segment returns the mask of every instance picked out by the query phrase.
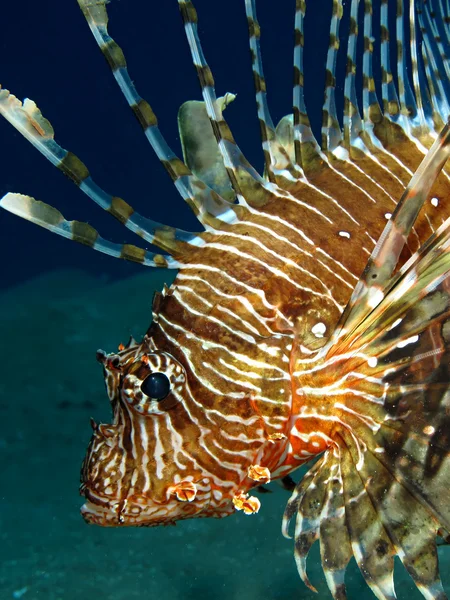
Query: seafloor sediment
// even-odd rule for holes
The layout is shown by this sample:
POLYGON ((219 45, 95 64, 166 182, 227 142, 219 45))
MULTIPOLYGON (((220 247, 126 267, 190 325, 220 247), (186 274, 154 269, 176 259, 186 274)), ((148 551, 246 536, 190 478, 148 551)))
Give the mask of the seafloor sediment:
MULTIPOLYGON (((161 288, 166 273, 147 274, 116 283, 103 282, 78 271, 52 272, 0 295, 0 330, 2 342, 0 352, 0 600, 22 599, 27 600, 207 600, 286 600, 330 598, 320 569, 318 544, 313 548, 309 561, 310 578, 320 592, 316 595, 303 586, 297 575, 292 553, 293 544, 280 534, 281 516, 289 494, 272 484, 273 493, 261 496, 262 508, 258 515, 248 517, 238 514, 223 520, 197 520, 179 523, 176 527, 141 529, 103 529, 86 525, 78 514, 82 500, 78 495, 79 470, 90 435, 89 418, 107 422, 109 416, 101 369, 94 359, 97 347, 112 351, 131 334, 139 339, 149 324, 153 291, 161 288)), ((348 570, 349 597, 354 600, 370 600, 374 598, 352 562, 348 570)), ((396 576, 398 600, 422 598, 399 564, 396 576)), ((441 568, 446 589, 450 590, 449 551, 441 548, 441 568)))

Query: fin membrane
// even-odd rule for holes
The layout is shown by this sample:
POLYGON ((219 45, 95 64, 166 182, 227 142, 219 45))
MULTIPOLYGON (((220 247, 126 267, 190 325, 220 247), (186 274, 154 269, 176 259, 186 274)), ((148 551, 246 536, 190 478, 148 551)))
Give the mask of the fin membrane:
POLYGON ((322 431, 331 440, 327 451, 295 489, 286 509, 283 531, 287 536, 289 521, 295 517, 295 554, 300 576, 311 587, 306 572, 306 557, 313 542, 320 538, 322 564, 333 598, 346 599, 344 576, 347 563, 354 556, 363 576, 377 598, 391 600, 396 597, 393 580, 394 557, 398 556, 425 598, 439 600, 446 598, 439 575, 436 536, 447 533, 450 527, 450 506, 447 499, 450 486, 450 217, 441 225, 408 261, 396 269, 420 208, 448 155, 448 130, 446 126, 414 176, 385 231, 381 237, 334 334, 318 354, 313 369, 313 385, 308 388, 306 371, 299 373, 299 384, 305 395, 302 414, 314 417, 322 431))

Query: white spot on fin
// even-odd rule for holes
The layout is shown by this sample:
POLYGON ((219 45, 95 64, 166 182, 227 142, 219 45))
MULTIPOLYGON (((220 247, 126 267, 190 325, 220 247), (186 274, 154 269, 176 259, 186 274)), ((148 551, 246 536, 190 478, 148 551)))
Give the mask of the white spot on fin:
POLYGON ((322 322, 317 322, 311 329, 311 331, 315 337, 319 338, 323 337, 326 331, 326 325, 322 322))
POLYGON ((408 345, 412 343, 416 343, 419 339, 419 335, 415 335, 411 337, 406 339, 407 340, 402 341, 397 344, 397 347, 401 349, 408 345))

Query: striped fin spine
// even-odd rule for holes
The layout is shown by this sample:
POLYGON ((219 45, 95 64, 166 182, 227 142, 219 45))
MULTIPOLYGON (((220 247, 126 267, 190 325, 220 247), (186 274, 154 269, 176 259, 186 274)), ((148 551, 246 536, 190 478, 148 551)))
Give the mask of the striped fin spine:
POLYGON ((256 13, 256 0, 245 0, 245 6, 249 30, 250 50, 251 50, 253 74, 256 94, 256 100, 265 160, 265 166, 269 181, 277 183, 277 176, 283 176, 283 172, 293 179, 297 179, 303 173, 294 167, 285 148, 279 143, 270 113, 267 101, 266 81, 264 77, 261 54, 260 43, 260 39, 261 33, 256 13))
MULTIPOLYGON (((205 58, 198 34, 198 18, 193 2, 184 0, 178 0, 188 42, 201 87, 206 108, 222 157, 239 204, 245 207, 249 206, 260 207, 268 203, 273 197, 273 193, 267 183, 247 161, 236 143, 217 101, 214 78, 205 58)), ((256 43, 256 36, 252 34, 257 30, 250 25, 250 35, 251 43, 256 43)), ((263 133, 271 123, 263 122, 263 133)), ((255 72, 257 73, 258 63, 255 59, 255 72)), ((248 4, 246 10, 252 10, 248 4)), ((267 111, 263 116, 268 118, 267 111)))
POLYGON ((417 116, 419 121, 420 127, 426 131, 428 128, 428 115, 425 114, 425 110, 429 105, 429 101, 427 93, 422 95, 422 89, 426 90, 426 84, 424 70, 419 65, 418 42, 417 38, 418 32, 416 11, 414 2, 410 2, 409 9, 410 40, 411 50, 412 73, 413 87, 417 105, 417 116))
MULTIPOLYGON (((199 246, 201 239, 195 234, 163 225, 140 215, 123 199, 109 194, 99 187, 92 178, 87 167, 77 156, 61 147, 54 139, 54 129, 32 100, 26 99, 23 104, 7 90, 0 88, 0 113, 34 146, 53 164, 75 183, 89 198, 133 232, 148 242, 176 255, 180 255, 191 244, 199 246)), ((48 204, 48 210, 39 209, 39 215, 36 219, 36 209, 29 211, 33 203, 27 202, 26 208, 23 200, 24 196, 19 194, 6 196, 0 202, 0 206, 61 235, 63 231, 61 227, 51 228, 52 221, 46 222, 47 217, 51 219, 53 214, 48 204)), ((76 235, 72 240, 79 241, 76 235)), ((145 258, 145 265, 149 259, 145 258)))
POLYGON ((344 136, 343 142, 347 150, 350 150, 350 140, 356 139, 361 131, 362 127, 361 117, 359 113, 356 91, 356 86, 355 82, 356 74, 357 47, 358 29, 358 18, 359 0, 352 0, 350 18, 350 28, 348 40, 346 73, 344 91, 344 114, 343 118, 344 136))
POLYGON ((382 0, 380 11, 380 28, 381 46, 380 50, 381 56, 382 97, 384 113, 388 115, 391 120, 400 114, 400 106, 394 81, 394 78, 391 67, 390 54, 390 36, 388 18, 388 0, 382 0))
POLYGON ((370 126, 374 121, 378 121, 381 113, 375 87, 375 82, 373 68, 373 54, 374 50, 373 45, 373 12, 372 1, 370 0, 364 3, 364 42, 363 65, 363 99, 364 121, 370 126))
POLYGON ((156 115, 148 102, 142 99, 129 75, 125 58, 122 50, 110 36, 107 29, 108 19, 106 8, 107 1, 78 0, 81 9, 93 34, 95 39, 107 61, 117 82, 129 105, 143 129, 145 135, 159 159, 174 182, 177 189, 182 197, 189 205, 202 223, 208 224, 208 216, 220 217, 232 211, 230 204, 198 179, 183 162, 175 154, 168 145, 159 129, 156 115))
POLYGON ((322 118, 322 149, 331 153, 341 144, 342 140, 341 129, 338 121, 335 102, 336 72, 337 57, 339 48, 339 27, 343 12, 343 8, 341 0, 333 0, 330 30, 330 38, 326 65, 325 96, 322 118))
POLYGON ((304 93, 304 63, 303 59, 304 51, 304 25, 306 10, 306 0, 296 0, 295 25, 294 68, 293 109, 293 133, 294 151, 292 154, 296 162, 304 171, 309 163, 320 160, 320 149, 316 139, 312 131, 305 102, 304 93))
POLYGON ((66 238, 90 247, 107 255, 139 263, 145 266, 171 268, 179 268, 180 264, 171 256, 151 253, 142 248, 129 244, 117 244, 104 239, 99 234, 90 224, 77 221, 67 221, 56 208, 27 196, 8 192, 2 199, 0 205, 6 210, 12 213, 66 238))

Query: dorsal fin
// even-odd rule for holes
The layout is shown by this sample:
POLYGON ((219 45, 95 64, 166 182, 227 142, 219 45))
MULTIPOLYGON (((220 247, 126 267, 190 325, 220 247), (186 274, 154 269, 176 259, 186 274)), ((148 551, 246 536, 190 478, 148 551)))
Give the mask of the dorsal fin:
POLYGON ((312 130, 305 102, 304 93, 304 25, 306 10, 306 0, 296 0, 294 50, 294 65, 293 108, 293 134, 295 157, 295 162, 305 171, 310 164, 321 160, 320 155, 320 148, 312 130))
POLYGON ((275 129, 269 109, 267 97, 266 81, 264 77, 260 45, 260 37, 261 33, 256 13, 256 0, 245 0, 245 4, 247 19, 249 30, 249 37, 256 98, 266 170, 270 181, 276 182, 279 177, 297 178, 301 173, 294 166, 287 151, 279 142, 276 135, 275 129))
POLYGON ((193 61, 200 83, 207 112, 209 118, 233 188, 236 194, 238 203, 242 205, 263 206, 272 196, 269 186, 245 158, 238 146, 224 117, 216 96, 214 79, 204 55, 198 33, 198 19, 196 11, 192 2, 188 0, 178 0, 193 61))
POLYGON ((118 44, 112 39, 107 30, 108 18, 106 7, 107 0, 77 0, 97 43, 105 57, 120 88, 143 130, 154 151, 174 182, 177 189, 182 197, 190 206, 202 224, 209 223, 208 214, 220 219, 222 213, 228 213, 230 208, 229 203, 196 178, 184 163, 179 159, 166 142, 158 126, 158 120, 150 104, 139 95, 134 84, 129 75, 125 58, 122 50, 118 44))
POLYGON ((325 75, 325 98, 322 113, 322 149, 331 154, 342 142, 341 128, 338 119, 336 108, 335 96, 336 86, 336 75, 337 57, 340 44, 339 39, 339 27, 343 12, 342 0, 333 0, 331 17, 329 46, 327 56, 325 75))

